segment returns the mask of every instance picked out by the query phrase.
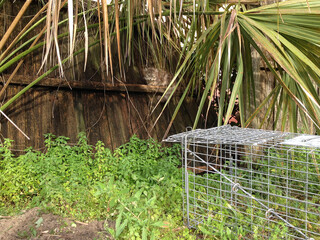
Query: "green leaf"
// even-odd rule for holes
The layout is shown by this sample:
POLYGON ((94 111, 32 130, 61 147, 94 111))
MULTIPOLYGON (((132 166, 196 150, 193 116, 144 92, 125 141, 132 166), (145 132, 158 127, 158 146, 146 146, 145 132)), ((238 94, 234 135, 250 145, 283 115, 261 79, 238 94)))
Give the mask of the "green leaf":
POLYGON ((142 232, 142 240, 147 240, 147 234, 148 236, 147 232, 147 228, 145 227, 143 227, 142 232))
POLYGON ((238 63, 237 76, 233 87, 231 96, 230 98, 228 107, 227 112, 225 118, 224 124, 227 124, 234 108, 234 104, 237 97, 239 93, 240 87, 242 83, 243 75, 243 62, 241 54, 241 50, 239 54, 238 52, 238 56, 237 63, 238 63))
POLYGON ((124 230, 128 223, 128 219, 125 219, 123 223, 119 226, 116 228, 116 238, 118 238, 124 230))
POLYGON ((43 218, 41 217, 35 222, 36 228, 39 228, 43 222, 43 218))
POLYGON ((153 226, 162 228, 163 227, 167 225, 162 221, 159 221, 151 224, 153 226))

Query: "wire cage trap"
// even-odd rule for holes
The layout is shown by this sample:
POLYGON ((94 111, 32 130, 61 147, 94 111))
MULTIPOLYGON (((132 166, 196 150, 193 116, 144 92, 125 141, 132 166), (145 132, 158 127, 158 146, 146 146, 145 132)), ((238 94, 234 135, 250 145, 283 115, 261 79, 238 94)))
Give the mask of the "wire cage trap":
POLYGON ((169 142, 182 143, 182 164, 183 172, 182 177, 184 184, 183 207, 185 225, 191 228, 203 227, 214 233, 219 229, 226 231, 235 239, 320 239, 320 136, 279 132, 227 126, 208 129, 200 129, 174 135, 164 141, 169 142))

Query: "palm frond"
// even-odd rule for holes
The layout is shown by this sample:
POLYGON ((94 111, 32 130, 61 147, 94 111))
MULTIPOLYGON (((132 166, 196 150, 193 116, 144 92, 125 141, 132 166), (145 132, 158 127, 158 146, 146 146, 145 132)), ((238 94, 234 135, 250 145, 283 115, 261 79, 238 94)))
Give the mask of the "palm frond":
MULTIPOLYGON (((298 117, 305 124, 308 118, 319 130, 320 122, 320 99, 317 93, 320 83, 320 5, 319 0, 292 0, 246 9, 247 2, 229 1, 182 1, 178 0, 156 1, 151 0, 105 1, 99 2, 80 0, 49 1, 40 11, 48 10, 46 16, 41 19, 38 13, 17 36, 13 42, 0 56, 0 74, 15 64, 19 65, 24 58, 40 47, 45 47, 42 66, 44 71, 59 68, 61 73, 67 58, 71 64, 73 56, 84 52, 86 66, 89 47, 100 43, 101 52, 96 57, 105 63, 105 70, 101 74, 106 74, 110 82, 118 71, 124 79, 126 70, 133 65, 152 66, 165 69, 174 75, 166 93, 171 100, 179 88, 185 89, 173 115, 173 120, 187 95, 198 96, 199 106, 194 125, 196 127, 202 115, 209 115, 213 111, 217 111, 217 125, 226 124, 235 111, 239 112, 241 126, 248 126, 258 114, 265 111, 260 126, 274 116, 280 127, 288 126, 296 132, 298 117), (276 79, 275 87, 263 101, 256 101, 258 94, 253 73, 253 50, 257 53, 276 79), (60 45, 66 39, 69 45, 67 52, 63 51, 60 45), (30 37, 29 30, 39 28, 41 33, 30 37), (77 38, 83 38, 82 44, 77 44, 77 38), (66 10, 67 14, 62 15, 62 9, 66 10)), ((28 0, 0 42, 0 52, 6 44, 7 40, 31 2, 28 0)), ((17 98, 13 98, 6 103, 5 108, 17 98)), ((0 5, 5 2, 1 0, 0 5)))

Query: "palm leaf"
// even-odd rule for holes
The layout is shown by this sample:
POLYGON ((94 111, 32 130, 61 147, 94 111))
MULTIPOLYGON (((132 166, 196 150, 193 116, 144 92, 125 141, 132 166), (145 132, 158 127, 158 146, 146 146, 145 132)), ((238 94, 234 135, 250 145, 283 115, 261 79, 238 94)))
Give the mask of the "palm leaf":
MULTIPOLYGON (((222 11, 217 1, 186 1, 174 0, 157 2, 150 0, 143 1, 133 0, 120 2, 116 0, 111 5, 102 0, 101 13, 99 1, 95 8, 93 2, 81 0, 82 7, 78 8, 78 1, 68 1, 67 10, 67 19, 62 19, 60 12, 66 2, 49 0, 47 6, 47 16, 37 21, 41 14, 37 14, 27 26, 15 39, 8 49, 0 54, 0 73, 15 64, 21 65, 21 60, 39 48, 45 46, 42 67, 46 65, 50 69, 58 67, 61 73, 66 59, 71 60, 74 55, 85 54, 85 64, 89 48, 94 46, 89 41, 90 28, 96 30, 101 49, 105 46, 100 60, 105 62, 105 73, 111 72, 113 78, 113 56, 118 55, 118 67, 121 74, 133 64, 141 65, 148 64, 174 71, 174 76, 165 94, 172 89, 168 102, 172 99, 179 88, 185 89, 173 115, 173 120, 187 95, 198 96, 199 105, 194 124, 196 128, 205 106, 207 115, 212 113, 212 102, 218 99, 218 124, 227 123, 235 109, 239 107, 241 126, 248 126, 256 116, 264 111, 264 115, 260 120, 260 126, 275 116, 282 128, 289 126, 293 131, 297 131, 298 115, 305 126, 309 118, 315 126, 320 126, 320 99, 316 91, 320 84, 320 25, 320 2, 316 0, 290 0, 248 9, 241 3, 224 4, 222 11), (257 80, 253 75, 253 65, 252 52, 254 48, 276 79, 275 86, 263 101, 257 101, 258 93, 255 85, 257 80), (30 36, 31 30, 40 26, 46 19, 45 38, 40 35, 30 36), (59 41, 65 38, 69 40, 68 57, 60 50, 59 41), (85 36, 82 46, 76 46, 75 40, 81 34, 85 36), (96 22, 92 23, 89 16, 98 9, 96 22), (58 34, 59 30, 67 25, 68 32, 58 34), (55 61, 47 62, 47 58, 55 53, 55 61), (77 20, 80 15, 84 21, 77 20), (234 105, 238 98, 238 106, 234 105), (225 94, 230 90, 231 95, 225 94)), ((0 50, 4 46, 13 29, 23 14, 22 10, 0 42, 0 50)), ((16 99, 6 102, 6 107, 16 99)), ((93 37, 95 45, 97 39, 93 37)), ((1 0, 0 5, 5 1, 1 0)))

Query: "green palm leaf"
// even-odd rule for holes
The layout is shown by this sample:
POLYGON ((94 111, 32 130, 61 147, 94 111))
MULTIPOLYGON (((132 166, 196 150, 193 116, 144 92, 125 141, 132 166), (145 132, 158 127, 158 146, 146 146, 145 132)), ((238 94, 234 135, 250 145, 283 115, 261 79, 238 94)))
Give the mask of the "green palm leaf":
MULTIPOLYGON (((308 118, 319 130, 320 122, 320 98, 317 90, 320 86, 320 0, 291 0, 247 9, 247 5, 240 3, 223 3, 216 1, 165 1, 155 2, 150 0, 138 1, 116 1, 108 4, 104 1, 102 6, 91 1, 79 0, 82 7, 74 8, 75 1, 69 0, 65 6, 68 14, 60 19, 58 13, 49 13, 52 5, 48 4, 48 15, 29 23, 29 29, 18 35, 12 49, 0 53, 0 73, 4 72, 41 47, 46 46, 46 57, 53 53, 52 59, 57 59, 48 68, 50 73, 62 65, 75 54, 88 54, 88 48, 100 43, 106 68, 105 73, 118 69, 122 74, 133 65, 151 65, 172 72, 174 76, 164 96, 173 89, 169 97, 169 102, 182 89, 184 89, 173 115, 173 120, 187 96, 197 96, 199 101, 198 111, 194 120, 194 128, 197 126, 204 111, 206 116, 217 113, 217 125, 227 124, 235 110, 239 113, 241 127, 251 126, 252 120, 263 112, 263 116, 260 120, 260 127, 268 121, 275 120, 273 126, 282 128, 289 127, 293 132, 298 130, 297 123, 300 119, 304 126, 308 126, 308 118), (259 99, 259 93, 256 85, 259 80, 254 78, 252 51, 257 52, 264 63, 275 77, 275 88, 268 93, 265 99, 259 99), (30 36, 31 31, 43 24, 46 19, 46 37, 42 37, 38 44, 28 49, 37 36, 30 36), (68 53, 59 53, 60 49, 58 45, 64 38, 69 42, 68 53), (85 35, 84 41, 78 45, 73 45, 76 39, 85 35), (58 34, 57 28, 68 29, 58 34), (49 49, 55 43, 55 53, 49 49), (214 100, 218 109, 214 110, 214 100)), ((15 96, 7 101, 0 109, 6 108, 19 97, 15 96)), ((6 1, 0 0, 0 6, 6 1)), ((46 77, 49 72, 42 72, 46 77)), ((42 76, 34 81, 41 81, 42 76)), ((163 107, 168 106, 168 102, 163 107)))

